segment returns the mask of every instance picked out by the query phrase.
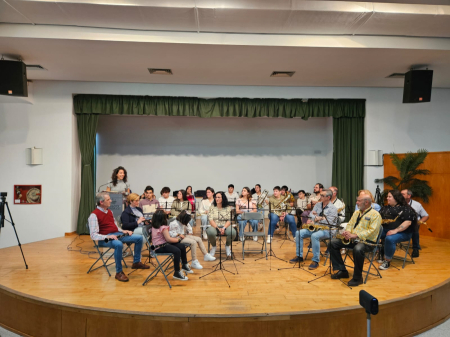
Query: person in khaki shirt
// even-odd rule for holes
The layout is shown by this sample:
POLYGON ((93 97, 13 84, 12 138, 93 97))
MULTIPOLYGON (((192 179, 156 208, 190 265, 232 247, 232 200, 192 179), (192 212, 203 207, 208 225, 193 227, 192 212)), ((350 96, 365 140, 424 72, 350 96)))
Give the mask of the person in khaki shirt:
POLYGON ((349 281, 348 285, 354 287, 363 283, 362 273, 364 262, 366 252, 371 250, 375 247, 367 245, 362 242, 355 242, 355 240, 363 241, 367 241, 371 243, 376 243, 381 227, 381 223, 382 219, 380 214, 371 207, 372 201, 369 195, 364 194, 360 194, 357 199, 357 203, 359 210, 355 211, 346 228, 343 234, 346 239, 352 240, 348 245, 344 245, 341 239, 334 238, 330 241, 329 246, 330 256, 333 267, 337 272, 330 277, 333 279, 350 278, 342 258, 340 248, 352 248, 354 259, 354 272, 352 280, 349 281))

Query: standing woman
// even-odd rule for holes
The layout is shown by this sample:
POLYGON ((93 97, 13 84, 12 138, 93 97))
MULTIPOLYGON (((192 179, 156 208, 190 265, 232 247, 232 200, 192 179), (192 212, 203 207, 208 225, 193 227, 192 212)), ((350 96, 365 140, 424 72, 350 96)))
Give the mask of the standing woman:
POLYGON ((209 211, 208 218, 210 225, 206 230, 209 241, 212 247, 210 253, 210 255, 214 256, 216 251, 216 240, 217 232, 221 232, 221 235, 226 235, 226 250, 227 260, 233 259, 231 252, 231 247, 232 240, 236 235, 236 231, 232 228, 231 223, 231 208, 228 204, 227 198, 224 192, 217 192, 214 196, 214 202, 209 211))
MULTIPOLYGON (((257 210, 256 202, 252 198, 251 192, 248 187, 244 187, 241 194, 239 199, 237 199, 236 204, 236 214, 238 214, 237 219, 239 223, 239 230, 240 240, 244 242, 244 231, 247 221, 247 220, 242 220, 241 217, 243 213, 256 212, 257 210)), ((256 232, 258 229, 258 220, 248 220, 252 228, 253 232, 256 232)), ((253 240, 256 241, 258 240, 258 236, 253 236, 253 240)))
POLYGON ((156 253, 169 253, 173 254, 174 266, 174 271, 173 278, 184 281, 189 280, 180 269, 180 258, 182 263, 182 270, 187 273, 193 273, 189 266, 186 255, 186 246, 180 242, 183 240, 179 237, 175 238, 170 237, 169 231, 169 227, 167 224, 167 218, 163 210, 158 210, 154 215, 152 219, 152 244, 155 248, 156 253))
POLYGON ((402 195, 400 191, 396 190, 392 190, 388 192, 387 199, 388 205, 381 208, 379 212, 382 218, 382 225, 383 229, 381 239, 384 243, 384 260, 379 268, 383 270, 388 269, 396 249, 396 244, 402 242, 410 240, 417 224, 417 220, 415 211, 410 206, 402 195))
POLYGON ((128 182, 127 181, 127 172, 124 167, 120 166, 113 170, 111 179, 112 181, 113 182, 109 183, 106 190, 108 191, 117 192, 121 192, 127 195, 130 193, 130 186, 128 182))
POLYGON ((213 188, 207 186, 206 191, 206 199, 203 199, 200 203, 198 211, 200 213, 201 217, 201 228, 203 233, 202 235, 204 240, 208 240, 207 239, 206 229, 211 225, 209 225, 208 216, 210 208, 214 201, 214 194, 215 192, 213 188))

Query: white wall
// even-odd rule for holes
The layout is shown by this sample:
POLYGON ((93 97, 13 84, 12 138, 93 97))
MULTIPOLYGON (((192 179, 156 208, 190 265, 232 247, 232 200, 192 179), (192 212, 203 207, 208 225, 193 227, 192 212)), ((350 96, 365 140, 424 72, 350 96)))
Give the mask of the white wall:
POLYGON ((331 183, 332 151, 332 118, 314 118, 307 121, 300 119, 274 119, 216 118, 204 119, 187 117, 111 116, 102 116, 99 121, 97 144, 98 148, 97 165, 97 187, 109 181, 113 169, 120 165, 126 168, 132 190, 140 194, 148 184, 153 186, 158 197, 162 187, 168 186, 173 190, 184 189, 189 184, 196 190, 210 186, 217 190, 226 191, 228 184, 233 183, 239 192, 245 185, 251 188, 257 183, 271 192, 275 185, 287 185, 294 190, 303 189, 311 191, 316 182, 321 182, 328 187, 331 183))
MULTIPOLYGON (((366 136, 365 150, 379 149, 387 153, 393 151, 397 152, 414 151, 421 147, 433 151, 450 151, 450 134, 447 129, 450 124, 450 89, 433 89, 432 103, 418 104, 402 104, 402 89, 367 88, 325 88, 204 86, 77 82, 35 81, 33 85, 33 104, 0 103, 0 191, 9 192, 8 201, 12 203, 13 184, 43 184, 43 204, 30 206, 11 205, 11 209, 22 243, 57 237, 74 230, 79 194, 80 161, 77 143, 75 119, 73 115, 72 94, 83 93, 142 95, 216 97, 285 98, 367 98, 366 136), (25 149, 33 146, 44 148, 44 165, 35 167, 25 165, 25 149)), ((16 245, 16 241, 10 225, 5 225, 0 234, 0 247, 16 245)), ((376 187, 372 180, 383 175, 383 168, 371 168, 366 168, 365 185, 373 191, 376 187)))

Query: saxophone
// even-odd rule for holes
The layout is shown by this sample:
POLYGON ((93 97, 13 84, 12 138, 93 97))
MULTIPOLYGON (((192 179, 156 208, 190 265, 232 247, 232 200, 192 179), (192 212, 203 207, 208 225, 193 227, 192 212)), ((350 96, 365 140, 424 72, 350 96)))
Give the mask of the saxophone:
POLYGON ((317 230, 328 230, 329 228, 328 226, 324 225, 316 224, 312 223, 310 224, 303 224, 302 227, 303 229, 307 229, 311 232, 313 232, 317 230))
POLYGON ((354 243, 362 243, 369 246, 375 246, 379 247, 383 245, 369 242, 365 241, 367 240, 351 239, 347 239, 341 234, 337 234, 335 237, 335 238, 340 239, 344 245, 348 245, 353 242, 354 243))
POLYGON ((289 199, 290 199, 290 195, 288 194, 283 198, 282 198, 280 202, 272 209, 275 214, 280 217, 287 207, 288 206, 284 203, 289 199))
POLYGON ((264 207, 264 202, 267 197, 268 193, 269 193, 268 190, 264 190, 258 198, 257 203, 257 208, 260 209, 264 207))

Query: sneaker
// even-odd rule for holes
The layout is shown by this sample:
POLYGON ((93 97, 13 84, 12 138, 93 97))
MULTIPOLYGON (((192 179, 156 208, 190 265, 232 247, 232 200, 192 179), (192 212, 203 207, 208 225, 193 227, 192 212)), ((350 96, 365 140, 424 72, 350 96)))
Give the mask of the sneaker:
POLYGON ((381 256, 379 256, 377 262, 380 264, 382 264, 384 261, 381 256))
POLYGON ((173 278, 178 280, 187 281, 188 279, 188 277, 184 275, 181 271, 175 271, 173 275, 173 278))
POLYGON ((346 248, 342 248, 340 251, 341 255, 345 255, 346 253, 346 248))
POLYGON ((203 240, 207 240, 208 239, 207 236, 206 230, 204 230, 202 236, 203 240))
POLYGON ((191 267, 194 269, 203 269, 202 265, 200 264, 198 260, 194 260, 193 262, 192 260, 191 267))
POLYGON ((245 240, 243 236, 239 238, 241 239, 240 240, 241 242, 245 240))
POLYGON ((216 251, 216 247, 214 246, 215 247, 211 247, 209 255, 210 254, 212 256, 214 256, 216 251))
POLYGON ((271 241, 271 236, 267 236, 267 241, 265 242, 270 243, 271 241))
POLYGON ((389 269, 390 265, 390 261, 385 260, 381 265, 379 268, 379 269, 384 270, 385 270, 389 269))
POLYGON ((296 256, 295 258, 290 260, 289 262, 293 264, 300 262, 302 262, 304 261, 303 258, 304 257, 300 257, 296 256))
POLYGON ((419 250, 417 249, 413 249, 413 251, 411 255, 411 257, 415 258, 419 257, 419 250))
POLYGON ((186 274, 194 273, 190 268, 189 264, 183 264, 182 269, 186 274))
POLYGON ((215 257, 208 253, 209 254, 204 255, 204 261, 215 261, 216 259, 215 257))
POLYGON ((318 268, 319 264, 317 262, 313 261, 309 266, 308 269, 310 270, 314 270, 318 268))
POLYGON ((253 236, 253 241, 257 242, 258 240, 258 236, 253 236))

